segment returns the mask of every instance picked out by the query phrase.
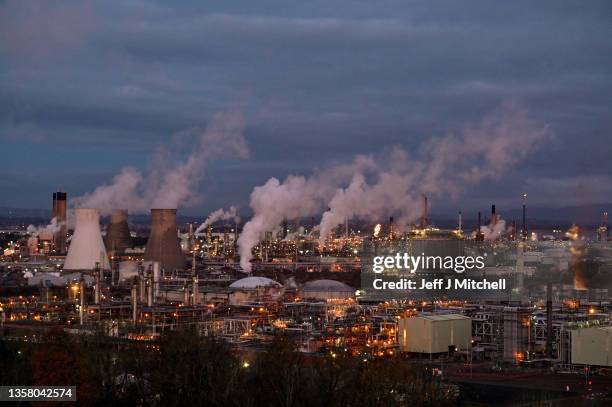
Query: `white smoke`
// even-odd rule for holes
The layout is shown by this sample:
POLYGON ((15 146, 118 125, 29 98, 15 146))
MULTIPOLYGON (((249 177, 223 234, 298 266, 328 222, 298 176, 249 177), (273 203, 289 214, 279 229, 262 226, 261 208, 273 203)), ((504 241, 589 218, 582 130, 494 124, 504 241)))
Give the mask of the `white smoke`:
POLYGON ((369 157, 359 156, 351 164, 338 166, 324 171, 316 171, 314 175, 308 178, 301 176, 288 176, 282 184, 277 178, 270 178, 264 185, 255 187, 251 194, 250 205, 254 212, 252 219, 245 224, 238 240, 242 269, 248 272, 251 268, 252 249, 261 239, 265 231, 271 231, 278 227, 284 219, 292 219, 315 215, 320 211, 333 195, 339 184, 347 179, 356 171, 375 166, 373 162, 369 157))
POLYGON ((481 226, 481 232, 483 236, 484 240, 494 241, 500 238, 505 234, 511 231, 513 229, 510 227, 506 228, 506 221, 502 219, 498 216, 495 223, 491 222, 488 226, 481 226))
POLYGON ((26 228, 27 233, 33 236, 45 235, 49 236, 59 232, 63 222, 58 222, 57 217, 53 217, 48 225, 42 226, 36 226, 31 224, 26 228))
MULTIPOLYGON (((154 168, 145 176, 137 169, 130 167, 123 168, 120 173, 115 176, 110 184, 98 186, 94 191, 73 199, 73 203, 76 207, 95 208, 106 214, 117 208, 126 209, 133 213, 145 213, 152 208, 176 208, 181 205, 192 203, 197 197, 197 185, 203 177, 207 166, 212 158, 221 157, 234 157, 247 158, 248 150, 243 134, 244 121, 241 115, 234 113, 219 113, 214 115, 206 128, 195 127, 176 134, 174 140, 197 138, 197 144, 184 162, 178 165, 165 166, 159 159, 154 168)), ((158 156, 170 156, 173 152, 163 148, 158 151, 158 156)))
POLYGON ((197 234, 204 230, 208 226, 213 224, 218 221, 225 220, 232 220, 236 223, 240 223, 240 218, 237 213, 238 209, 237 206, 232 206, 226 211, 222 208, 221 208, 209 214, 205 221, 196 229, 194 233, 197 234))
POLYGON ((259 242, 265 231, 272 230, 286 218, 295 218, 314 215, 323 208, 330 208, 323 214, 320 226, 320 240, 325 240, 337 226, 347 219, 360 218, 364 219, 395 215, 399 229, 417 219, 421 212, 421 194, 437 197, 456 197, 468 186, 489 178, 496 178, 525 157, 551 135, 547 127, 540 125, 528 118, 527 113, 507 104, 474 127, 467 127, 460 136, 452 135, 440 138, 433 138, 422 144, 413 156, 398 146, 386 157, 376 160, 372 157, 359 156, 353 163, 315 172, 312 177, 290 176, 282 183, 274 177, 252 191, 250 204, 255 215, 244 227, 238 242, 242 269, 250 272, 253 247, 259 242))
POLYGON ((338 190, 329 204, 329 210, 322 216, 320 240, 327 238, 336 226, 350 218, 378 218, 392 214, 397 215, 399 228, 419 218, 422 208, 420 193, 436 198, 455 198, 467 187, 478 183, 485 179, 496 179, 531 152, 550 135, 547 127, 538 124, 527 117, 526 113, 511 106, 506 106, 483 120, 478 126, 466 128, 460 136, 450 135, 446 137, 430 139, 412 157, 405 151, 397 147, 388 164, 382 162, 372 183, 368 183, 364 174, 356 173, 348 187, 338 190))

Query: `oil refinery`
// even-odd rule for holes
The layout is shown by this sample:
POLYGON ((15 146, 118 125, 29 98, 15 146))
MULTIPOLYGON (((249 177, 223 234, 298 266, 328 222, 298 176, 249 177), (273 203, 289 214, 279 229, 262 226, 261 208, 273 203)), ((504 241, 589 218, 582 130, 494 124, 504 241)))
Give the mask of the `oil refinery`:
POLYGON ((610 283, 612 270, 612 242, 608 237, 607 213, 591 239, 575 226, 565 233, 556 230, 546 235, 527 230, 524 205, 522 227, 502 226, 494 204, 485 223, 479 213, 471 231, 460 211, 455 228, 436 228, 425 209, 415 224, 399 228, 392 217, 387 222, 376 224, 346 222, 321 243, 313 220, 283 221, 279 229, 265 232, 253 250, 250 273, 241 268, 237 245, 242 226, 230 218, 198 228, 192 223, 179 225, 175 209, 151 209, 149 227, 132 232, 127 210, 117 209, 101 219, 97 209, 77 208, 67 213, 65 192, 53 193, 53 218, 61 222, 51 234, 39 228, 4 230, 2 234, 15 237, 3 247, 0 279, 3 290, 0 306, 2 327, 7 337, 26 337, 34 341, 51 328, 62 327, 74 334, 95 334, 135 343, 156 343, 163 333, 190 326, 205 336, 220 337, 239 352, 257 351, 280 335, 290 338, 301 353, 319 357, 341 354, 366 360, 399 356, 416 362, 426 360, 447 364, 448 376, 461 382, 466 373, 462 366, 469 365, 471 370, 489 366, 510 371, 547 367, 558 374, 579 374, 586 369, 607 383, 605 376, 612 368, 610 283), (510 289, 495 297, 461 296, 452 291, 418 292, 379 297, 367 287, 368 261, 372 253, 396 253, 403 252, 431 256, 484 255, 484 265, 475 276, 509 280, 510 289))

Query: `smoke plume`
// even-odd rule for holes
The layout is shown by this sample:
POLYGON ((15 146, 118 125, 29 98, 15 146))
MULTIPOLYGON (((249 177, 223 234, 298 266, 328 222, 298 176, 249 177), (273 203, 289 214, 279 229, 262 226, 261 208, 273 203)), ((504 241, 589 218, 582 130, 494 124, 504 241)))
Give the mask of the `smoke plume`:
POLYGON ((222 208, 221 208, 209 214, 205 221, 196 229, 194 233, 197 234, 204 230, 208 226, 213 224, 218 221, 225 220, 232 220, 236 223, 240 222, 240 218, 237 212, 237 206, 232 206, 226 211, 222 208))
POLYGON ((331 197, 339 184, 346 181, 356 171, 375 167, 370 157, 359 156, 350 164, 337 166, 329 169, 316 171, 311 177, 297 176, 288 176, 282 183, 276 178, 271 178, 263 185, 255 187, 251 194, 250 205, 254 213, 252 219, 245 224, 238 240, 242 269, 248 272, 251 268, 252 249, 260 240, 264 233, 272 230, 279 226, 284 219, 292 219, 314 215, 320 212, 331 197))
POLYGON ((550 136, 548 127, 537 123, 529 118, 525 112, 510 105, 505 105, 475 126, 466 127, 461 134, 429 139, 412 154, 397 146, 391 153, 383 157, 359 156, 351 164, 338 166, 315 172, 311 177, 289 176, 283 183, 274 177, 252 191, 250 205, 255 215, 244 227, 238 242, 242 267, 246 272, 251 270, 252 249, 260 240, 265 231, 272 230, 286 218, 295 218, 313 215, 326 208, 320 226, 320 238, 323 242, 336 227, 347 219, 378 219, 394 214, 400 230, 418 218, 421 212, 421 193, 433 197, 455 198, 467 187, 478 183, 485 179, 495 179, 525 157, 550 136))
POLYGON ((335 227, 346 219, 357 218, 379 218, 393 214, 397 216, 399 228, 416 220, 420 214, 421 208, 420 193, 431 197, 455 199, 464 189, 485 179, 496 179, 530 153, 550 135, 548 128, 529 119, 526 113, 511 106, 506 106, 483 120, 479 125, 465 128, 462 134, 430 139, 411 157, 407 151, 397 148, 392 155, 389 163, 380 163, 373 182, 368 182, 365 174, 356 173, 348 187, 339 189, 329 203, 329 209, 322 216, 320 239, 324 241, 331 233, 335 227))
MULTIPOLYGON (((73 199, 74 206, 99 209, 104 215, 117 208, 126 209, 133 213, 145 213, 151 208, 176 208, 181 205, 192 203, 197 197, 197 185, 203 177, 208 164, 213 157, 234 157, 247 158, 248 150, 243 134, 244 121, 241 115, 233 113, 219 113, 214 115, 206 128, 194 127, 179 133, 173 137, 176 145, 179 139, 197 139, 197 143, 185 161, 178 165, 164 165, 162 160, 156 160, 155 167, 144 176, 139 170, 131 167, 124 168, 113 179, 111 183, 97 187, 94 191, 73 199)), ((158 152, 158 156, 163 157, 171 156, 174 152, 161 147, 158 152)))
POLYGON ((491 223, 487 226, 481 226, 481 232, 483 236, 484 240, 488 240, 492 241, 501 238, 505 234, 510 231, 511 231, 511 227, 509 228, 506 227, 506 221, 498 217, 496 223, 491 223))
POLYGON ((52 235, 60 231, 61 225, 62 227, 62 222, 58 222, 57 218, 53 217, 48 225, 44 226, 36 226, 31 224, 26 228, 27 233, 33 236, 38 236, 42 234, 45 235, 52 235))

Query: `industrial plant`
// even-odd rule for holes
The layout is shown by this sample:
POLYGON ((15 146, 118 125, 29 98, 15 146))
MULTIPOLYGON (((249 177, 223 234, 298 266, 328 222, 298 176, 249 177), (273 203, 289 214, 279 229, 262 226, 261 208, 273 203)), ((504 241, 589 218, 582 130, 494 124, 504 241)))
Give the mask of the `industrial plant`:
POLYGON ((612 383, 612 307, 609 293, 612 269, 612 243, 608 235, 607 212, 591 236, 574 226, 568 230, 529 230, 524 204, 520 221, 507 226, 493 204, 488 218, 476 212, 472 226, 460 211, 454 228, 438 228, 428 214, 429 202, 423 197, 421 215, 414 224, 399 226, 392 217, 383 223, 346 222, 325 239, 318 235, 314 219, 284 220, 278 229, 266 231, 252 251, 251 271, 242 269, 237 246, 242 226, 230 217, 198 227, 196 223, 178 223, 176 209, 151 208, 148 226, 134 229, 126 210, 118 208, 103 217, 96 208, 67 208, 65 192, 53 193, 52 234, 47 233, 48 228, 5 229, 1 234, 13 237, 2 246, 0 314, 4 338, 25 338, 36 343, 50 330, 59 327, 74 335, 94 335, 132 345, 157 344, 165 333, 190 328, 204 337, 219 338, 246 358, 264 349, 280 336, 288 338, 300 353, 315 358, 349 357, 363 362, 399 358, 408 364, 430 364, 437 379, 446 383, 501 382, 510 385, 522 375, 540 375, 544 389, 587 394, 599 391, 612 383), (373 252, 440 256, 483 255, 485 268, 464 274, 474 278, 503 278, 509 281, 509 289, 494 296, 460 295, 454 291, 414 292, 380 297, 372 290, 367 276, 371 273, 371 256, 373 252), (557 377, 567 378, 560 386, 557 377))

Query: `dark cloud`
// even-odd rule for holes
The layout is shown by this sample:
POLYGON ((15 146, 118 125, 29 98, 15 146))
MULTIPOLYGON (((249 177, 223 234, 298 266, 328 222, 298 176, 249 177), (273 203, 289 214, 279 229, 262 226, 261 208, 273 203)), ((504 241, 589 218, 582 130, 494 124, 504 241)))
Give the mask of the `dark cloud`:
MULTIPOLYGON (((246 136, 253 153, 248 163, 214 165, 202 186, 208 208, 246 200, 253 186, 269 177, 308 172, 312 168, 349 160, 357 153, 378 152, 397 144, 411 150, 428 137, 460 132, 466 125, 477 121, 508 99, 528 110, 532 118, 549 124, 557 137, 499 183, 483 185, 471 196, 512 201, 522 190, 543 183, 540 192, 544 200, 566 198, 545 179, 588 177, 596 180, 612 171, 609 140, 612 121, 608 107, 612 105, 612 7, 608 1, 578 2, 517 2, 317 1, 297 5, 282 1, 228 1, 214 5, 203 2, 129 1, 8 1, 0 2, 0 139, 21 153, 47 148, 51 157, 24 166, 32 171, 44 170, 47 189, 27 176, 10 182, 11 203, 20 202, 26 206, 45 206, 48 192, 58 184, 77 195, 96 186, 88 184, 128 165, 144 167, 155 149, 183 129, 205 124, 215 112, 230 109, 242 111, 247 119, 246 136), (70 165, 82 164, 79 177, 65 178, 70 165), (56 167, 55 156, 62 154, 67 163, 56 167)), ((18 178, 24 167, 22 154, 9 156, 7 172, 18 178)))

